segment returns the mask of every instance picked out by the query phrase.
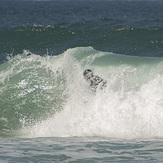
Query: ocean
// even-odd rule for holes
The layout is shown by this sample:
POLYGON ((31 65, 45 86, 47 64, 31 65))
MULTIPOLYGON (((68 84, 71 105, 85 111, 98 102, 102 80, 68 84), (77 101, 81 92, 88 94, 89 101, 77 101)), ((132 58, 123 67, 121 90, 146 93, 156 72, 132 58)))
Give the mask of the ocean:
POLYGON ((0 0, 0 163, 48 163, 55 162, 78 163, 124 162, 128 163, 139 162, 147 163, 163 162, 163 11, 163 1, 159 0, 155 1, 145 0, 115 0, 110 1, 88 0, 89 1, 72 0, 0 0), (84 80, 82 72, 86 69, 91 69, 95 75, 99 76, 107 82, 107 86, 103 89, 97 88, 96 92, 91 90, 89 83, 84 80))

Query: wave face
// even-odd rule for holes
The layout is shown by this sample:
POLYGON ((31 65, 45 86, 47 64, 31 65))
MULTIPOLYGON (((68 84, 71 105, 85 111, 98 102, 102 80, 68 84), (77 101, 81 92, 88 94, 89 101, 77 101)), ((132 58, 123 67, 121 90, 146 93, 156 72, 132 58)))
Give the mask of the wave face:
POLYGON ((8 61, 0 65, 0 136, 44 137, 96 136, 125 139, 140 138, 163 138, 163 116, 162 112, 163 106, 163 58, 134 57, 116 54, 108 52, 97 51, 91 47, 78 47, 68 50, 58 56, 46 56, 42 57, 25 50, 22 54, 8 58, 8 61), (91 91, 88 83, 83 78, 82 73, 87 68, 93 69, 94 73, 107 81, 107 87, 103 90, 97 89, 96 93, 91 91))

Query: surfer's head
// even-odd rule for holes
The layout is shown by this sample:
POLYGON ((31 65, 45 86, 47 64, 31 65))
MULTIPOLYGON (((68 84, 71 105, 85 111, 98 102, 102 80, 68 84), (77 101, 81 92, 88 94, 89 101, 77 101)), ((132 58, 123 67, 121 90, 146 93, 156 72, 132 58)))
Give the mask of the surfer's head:
POLYGON ((92 76, 93 78, 93 74, 92 70, 88 69, 86 69, 83 73, 84 78, 87 80, 89 80, 92 76))

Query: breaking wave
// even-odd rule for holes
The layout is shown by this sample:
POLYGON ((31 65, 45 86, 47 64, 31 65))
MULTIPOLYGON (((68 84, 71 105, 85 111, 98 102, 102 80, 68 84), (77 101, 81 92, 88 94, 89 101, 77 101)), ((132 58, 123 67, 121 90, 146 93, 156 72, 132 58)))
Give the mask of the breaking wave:
POLYGON ((96 136, 127 139, 138 138, 163 138, 163 110, 163 58, 135 57, 115 54, 110 52, 97 51, 91 47, 76 47, 78 48, 68 49, 64 53, 57 56, 42 56, 26 51, 21 54, 14 57, 10 57, 7 62, 0 65, 0 123, 0 135, 5 136, 40 137, 59 137, 82 136, 96 136), (107 81, 107 87, 103 90, 91 91, 88 84, 83 80, 82 73, 87 68, 92 69, 94 73, 107 81))

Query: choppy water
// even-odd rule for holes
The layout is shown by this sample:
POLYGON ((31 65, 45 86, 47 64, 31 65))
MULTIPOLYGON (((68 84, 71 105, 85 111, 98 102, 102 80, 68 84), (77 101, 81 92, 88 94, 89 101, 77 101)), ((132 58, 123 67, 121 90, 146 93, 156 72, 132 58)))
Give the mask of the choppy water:
POLYGON ((87 2, 83 1, 78 2, 68 1, 64 2, 54 1, 5 1, 1 0, 0 11, 0 131, 0 162, 162 162, 163 140, 163 88, 163 12, 163 3, 160 1, 111 1, 95 2, 91 1, 87 2), (107 81, 107 87, 103 90, 91 91, 88 84, 83 78, 82 73, 87 68, 92 69, 94 73, 107 81))
POLYGON ((96 138, 47 138, 25 139, 8 139, 4 138, 0 146, 1 148, 0 154, 1 162, 10 162, 14 163, 19 162, 43 162, 47 163, 52 162, 72 162, 70 163, 79 162, 90 162, 88 163, 97 162, 162 162, 162 158, 163 144, 159 140, 155 141, 130 141, 122 141, 108 140, 96 138))

